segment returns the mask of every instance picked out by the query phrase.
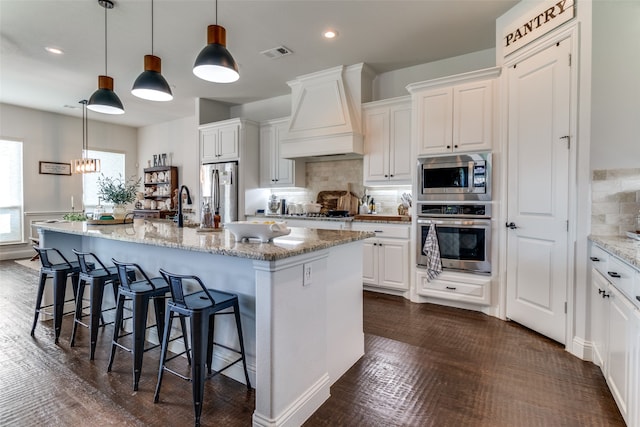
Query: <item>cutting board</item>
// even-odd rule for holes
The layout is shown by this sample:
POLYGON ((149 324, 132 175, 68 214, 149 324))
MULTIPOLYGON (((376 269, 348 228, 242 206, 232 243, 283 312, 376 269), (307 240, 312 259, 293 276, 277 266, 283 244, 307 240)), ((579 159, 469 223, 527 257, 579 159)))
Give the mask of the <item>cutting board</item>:
POLYGON ((359 199, 351 190, 351 184, 347 184, 347 191, 343 192, 338 199, 337 210, 344 210, 348 211, 350 215, 354 215, 358 213, 359 203, 359 199))
POLYGON ((344 191, 319 191, 316 202, 322 205, 321 212, 326 214, 330 210, 336 210, 338 205, 338 200, 342 194, 343 195, 344 191))

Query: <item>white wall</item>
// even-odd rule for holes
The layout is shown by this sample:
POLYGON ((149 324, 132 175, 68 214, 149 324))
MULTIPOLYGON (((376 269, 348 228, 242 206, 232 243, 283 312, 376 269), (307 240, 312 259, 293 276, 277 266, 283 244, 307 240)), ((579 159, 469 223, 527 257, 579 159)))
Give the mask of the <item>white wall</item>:
POLYGON ((242 118, 258 122, 290 116, 291 112, 291 95, 285 95, 281 96, 253 102, 231 107, 230 111, 233 118, 242 118))
MULTIPOLYGON (((68 116, 5 104, 0 104, 0 138, 23 141, 24 207, 25 212, 58 212, 71 210, 71 197, 73 196, 77 210, 82 199, 82 180, 80 175, 63 176, 59 175, 39 175, 39 161, 70 163, 71 159, 78 158, 82 156, 82 118, 68 116)), ((126 176, 137 175, 137 132, 135 128, 99 122, 90 118, 89 122, 88 145, 90 149, 118 151, 126 154, 126 176)), ((11 257, 11 253, 24 247, 0 247, 0 258, 11 257)))
POLYGON ((186 185, 194 198, 197 199, 199 182, 199 149, 198 124, 195 114, 192 116, 167 122, 143 127, 138 129, 138 156, 140 160, 139 173, 142 174, 144 168, 148 167, 148 160, 153 165, 153 154, 166 153, 171 162, 171 166, 178 166, 178 179, 179 185, 186 185))
POLYGON ((600 0, 593 2, 592 101, 591 142, 591 170, 607 169, 636 168, 640 165, 640 0, 600 0))

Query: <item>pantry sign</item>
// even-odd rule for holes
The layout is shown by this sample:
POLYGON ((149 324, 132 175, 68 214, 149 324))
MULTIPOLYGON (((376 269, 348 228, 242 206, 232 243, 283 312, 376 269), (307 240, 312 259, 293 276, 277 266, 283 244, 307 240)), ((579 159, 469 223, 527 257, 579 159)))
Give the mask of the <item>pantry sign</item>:
POLYGON ((570 20, 575 16, 575 0, 553 0, 541 2, 535 9, 534 8, 507 28, 503 36, 503 54, 506 56, 570 20))

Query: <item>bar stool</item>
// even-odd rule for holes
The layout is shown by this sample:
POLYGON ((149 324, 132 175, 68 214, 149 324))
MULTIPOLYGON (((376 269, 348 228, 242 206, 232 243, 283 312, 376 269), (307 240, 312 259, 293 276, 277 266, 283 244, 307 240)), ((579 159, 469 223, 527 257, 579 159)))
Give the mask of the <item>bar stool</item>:
MULTIPOLYGON (((164 330, 165 314, 165 295, 170 292, 168 284, 162 277, 149 278, 139 265, 134 263, 126 263, 111 259, 117 269, 120 282, 118 293, 115 322, 116 325, 121 325, 124 320, 132 319, 133 326, 131 332, 120 333, 119 328, 115 327, 112 342, 110 357, 107 371, 111 372, 117 346, 131 353, 133 358, 133 377, 134 381, 133 390, 137 392, 140 378, 144 352, 157 348, 160 344, 154 345, 145 349, 145 337, 147 329, 156 327, 158 340, 162 340, 164 330), (154 304, 156 323, 147 327, 148 307, 152 298, 154 304), (132 335, 132 347, 128 348, 118 342, 118 339, 132 335), (131 317, 123 318, 126 301, 131 301, 131 317), (143 278, 136 281, 136 272, 143 278)), ((181 319, 181 327, 185 330, 185 320, 181 319)), ((185 349, 187 345, 187 340, 184 336, 185 349)))
POLYGON ((53 308, 53 315, 55 334, 55 343, 58 344, 61 328, 62 318, 65 314, 69 314, 72 312, 64 313, 64 307, 65 303, 74 301, 77 293, 80 268, 78 261, 69 262, 57 248, 41 248, 37 246, 32 246, 39 256, 41 263, 40 275, 33 323, 30 336, 34 336, 35 330, 40 312, 51 314, 45 310, 53 308), (53 304, 42 306, 42 300, 46 281, 48 277, 53 277, 53 304), (74 299, 65 300, 67 279, 71 275, 74 297, 74 299), (60 262, 51 262, 52 258, 60 262))
MULTIPOLYGON (((78 288, 76 298, 76 306, 70 344, 72 348, 75 344, 75 339, 78 323, 90 329, 90 360, 94 360, 98 329, 104 311, 114 310, 115 306, 103 311, 102 306, 104 293, 104 288, 109 285, 113 285, 114 298, 117 302, 117 286, 119 282, 116 266, 108 267, 94 254, 90 252, 81 252, 74 249, 73 250, 77 257, 80 268, 78 288), (83 323, 82 319, 85 315, 83 313, 83 300, 84 290, 86 286, 90 286, 89 309, 89 324, 83 323), (101 268, 94 268, 95 264, 89 260, 94 261, 101 268)), ((102 327, 114 322, 106 323, 102 320, 102 327)))
POLYGON ((158 380, 153 403, 158 403, 163 374, 165 370, 192 382, 193 398, 195 417, 195 425, 199 427, 203 401, 205 373, 205 363, 209 379, 242 360, 247 388, 251 389, 246 363, 238 300, 237 295, 207 288, 197 276, 173 274, 161 269, 160 273, 169 284, 172 298, 168 303, 158 376, 158 380), (186 349, 187 353, 191 352, 192 361, 191 366, 191 378, 186 377, 168 368, 165 363, 180 355, 175 355, 167 360, 167 350, 172 321, 175 316, 188 317, 190 322, 190 341, 191 347, 186 349), (213 341, 215 316, 234 314, 237 328, 240 350, 227 347, 213 341), (212 367, 213 345, 218 345, 239 354, 239 358, 212 374, 212 367), (191 283, 199 285, 199 289, 194 292, 189 293, 189 287, 191 283), (232 312, 220 312, 228 308, 233 308, 232 312))

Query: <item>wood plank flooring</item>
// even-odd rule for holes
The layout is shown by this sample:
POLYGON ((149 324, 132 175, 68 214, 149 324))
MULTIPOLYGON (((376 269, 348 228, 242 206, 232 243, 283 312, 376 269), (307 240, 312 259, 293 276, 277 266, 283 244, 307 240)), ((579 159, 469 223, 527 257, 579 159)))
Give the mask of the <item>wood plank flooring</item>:
MULTIPOLYGON (((501 321, 478 313, 428 304, 413 304, 401 298, 365 292, 364 315, 366 355, 331 388, 331 398, 306 422, 307 426, 625 426, 599 369, 570 355, 558 344, 514 323, 501 321)), ((153 404, 158 358, 157 349, 146 354, 139 392, 132 392, 131 355, 119 351, 111 373, 106 372, 111 326, 100 334, 95 361, 89 361, 87 331, 80 328, 75 348, 68 347, 72 319, 65 317, 59 346, 53 345, 52 322, 40 322, 34 339, 29 334, 34 305, 37 273, 12 261, 1 261, 0 266, 0 426, 175 426, 193 424, 191 386, 173 375, 165 375, 159 404, 153 404)), ((250 426, 256 396, 241 384, 223 376, 217 376, 206 384, 202 426, 250 426)))

